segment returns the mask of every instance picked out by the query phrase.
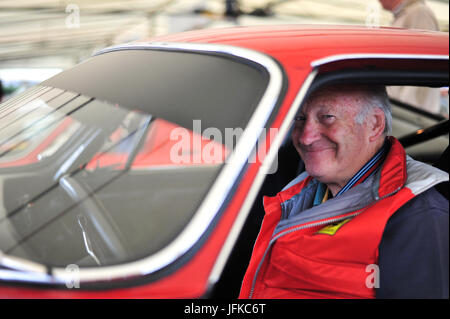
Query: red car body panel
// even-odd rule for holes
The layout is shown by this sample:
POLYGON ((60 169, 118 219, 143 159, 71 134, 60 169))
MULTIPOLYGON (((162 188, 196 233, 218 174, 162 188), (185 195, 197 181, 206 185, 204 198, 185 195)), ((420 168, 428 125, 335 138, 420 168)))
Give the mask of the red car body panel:
MULTIPOLYGON (((350 26, 270 26, 201 30, 153 38, 151 42, 187 42, 237 46, 259 51, 271 56, 279 62, 285 71, 288 87, 272 127, 279 128, 305 80, 314 68, 313 62, 322 59, 345 54, 349 58, 356 55, 449 55, 448 34, 429 32, 419 32, 387 28, 374 29, 350 26)), ((200 297, 206 293, 209 287, 209 276, 223 245, 255 178, 261 164, 259 160, 249 165, 232 199, 229 203, 219 223, 195 256, 180 269, 160 280, 134 287, 101 291, 88 291, 80 289, 63 290, 59 289, 44 289, 0 286, 0 296, 15 298, 193 298, 200 297)), ((333 63, 326 65, 329 69, 340 68, 347 63, 358 65, 362 63, 360 59, 352 59, 336 67, 333 63)), ((402 63, 406 69, 410 62, 406 60, 402 63)), ((393 61, 394 65, 398 66, 398 61, 393 61)), ((386 66, 386 61, 380 61, 384 64, 380 64, 386 66)), ((425 63, 423 67, 431 67, 425 63)))
POLYGON ((266 53, 279 61, 286 69, 293 68, 310 68, 313 61, 336 55, 373 54, 387 54, 448 55, 448 34, 429 31, 415 31, 393 28, 370 28, 350 26, 306 26, 292 25, 290 26, 266 26, 246 28, 213 29, 194 31, 154 38, 153 41, 168 42, 186 42, 211 43, 238 46, 266 53))

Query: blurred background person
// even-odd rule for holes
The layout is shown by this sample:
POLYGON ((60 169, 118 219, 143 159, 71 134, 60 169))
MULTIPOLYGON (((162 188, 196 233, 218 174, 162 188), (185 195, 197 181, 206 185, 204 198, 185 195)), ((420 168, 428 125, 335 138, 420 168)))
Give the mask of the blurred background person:
MULTIPOLYGON (((427 6, 424 0, 379 0, 383 8, 393 13, 394 18, 391 24, 394 27, 426 30, 439 31, 439 25, 436 17, 432 10, 427 6)), ((389 96, 400 101, 433 113, 440 113, 441 109, 440 89, 436 88, 402 86, 402 87, 388 87, 389 96)))
POLYGON ((391 25, 395 27, 414 29, 431 30, 438 31, 439 27, 437 19, 433 12, 426 4, 424 0, 379 0, 384 9, 392 12, 394 16, 394 19, 391 25))

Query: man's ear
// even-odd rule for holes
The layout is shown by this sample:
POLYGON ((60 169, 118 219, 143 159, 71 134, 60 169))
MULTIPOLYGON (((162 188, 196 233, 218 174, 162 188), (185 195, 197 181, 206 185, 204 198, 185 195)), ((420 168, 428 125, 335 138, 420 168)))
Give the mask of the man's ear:
POLYGON ((368 124, 370 130, 369 137, 370 142, 376 141, 384 132, 385 126, 386 125, 384 112, 379 108, 374 108, 371 114, 368 116, 367 120, 367 126, 368 124))

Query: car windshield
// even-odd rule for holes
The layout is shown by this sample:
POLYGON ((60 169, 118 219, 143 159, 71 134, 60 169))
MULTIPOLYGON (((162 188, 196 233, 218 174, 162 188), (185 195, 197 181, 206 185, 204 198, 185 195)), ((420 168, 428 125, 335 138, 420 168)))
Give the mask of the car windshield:
MULTIPOLYGON (((227 159, 242 132, 236 129, 244 127, 265 89, 267 78, 261 71, 235 61, 229 61, 227 79, 235 69, 234 75, 241 78, 243 87, 253 87, 247 94, 231 94, 227 100, 232 106, 228 109, 217 109, 213 99, 202 99, 193 105, 179 93, 169 94, 154 90, 150 84, 145 99, 155 102, 133 107, 121 105, 63 87, 37 86, 0 105, 0 251, 4 254, 18 257, 54 267, 65 267, 70 264, 87 267, 93 267, 125 263, 151 255, 169 244, 183 229, 193 216, 227 159), (226 128, 232 128, 230 141, 225 140, 226 128), (164 95, 168 96, 169 103, 164 105, 164 95), (218 127, 211 127, 204 123, 216 123, 218 127), (180 100, 174 105, 174 94, 180 100), (240 113, 227 116, 230 111, 240 113)), ((209 81, 190 86, 190 91, 184 95, 210 95, 221 82, 209 81)), ((170 80, 155 72, 152 76, 159 86, 170 88, 170 80)), ((236 82, 231 82, 216 91, 230 93, 236 89, 236 82)), ((172 85, 173 92, 183 89, 172 85)))

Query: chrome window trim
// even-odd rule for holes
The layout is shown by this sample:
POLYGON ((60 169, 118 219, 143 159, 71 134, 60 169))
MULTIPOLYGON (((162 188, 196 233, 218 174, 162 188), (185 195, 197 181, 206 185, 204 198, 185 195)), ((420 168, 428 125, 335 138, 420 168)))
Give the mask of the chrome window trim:
MULTIPOLYGON (((259 52, 248 49, 226 45, 186 43, 159 43, 129 44, 105 48, 92 56, 96 56, 111 52, 127 50, 158 50, 203 53, 233 57, 250 61, 264 68, 269 73, 269 81, 265 91, 234 150, 228 158, 214 183, 191 220, 176 238, 168 245, 159 251, 149 256, 139 260, 116 265, 100 267, 80 267, 77 272, 76 278, 80 283, 110 281, 148 275, 171 264, 191 249, 198 241, 208 228, 223 204, 236 179, 245 165, 249 156, 274 108, 282 91, 283 83, 283 70, 272 57, 259 52)), ((21 281, 54 284, 65 284, 74 280, 74 273, 63 268, 59 267, 50 268, 50 276, 44 276, 44 268, 34 267, 36 276, 34 281, 30 273, 24 273, 22 278, 19 272, 15 272, 14 280, 21 281)), ((35 263, 21 258, 22 268, 26 265, 35 263)), ((9 280, 4 276, 0 274, 0 279, 9 280)))
POLYGON ((437 60, 448 60, 450 56, 444 55, 420 54, 382 54, 384 53, 376 54, 364 53, 362 54, 342 54, 329 56, 319 59, 312 61, 310 65, 314 68, 316 68, 329 63, 341 61, 345 60, 366 59, 414 59, 437 60))

